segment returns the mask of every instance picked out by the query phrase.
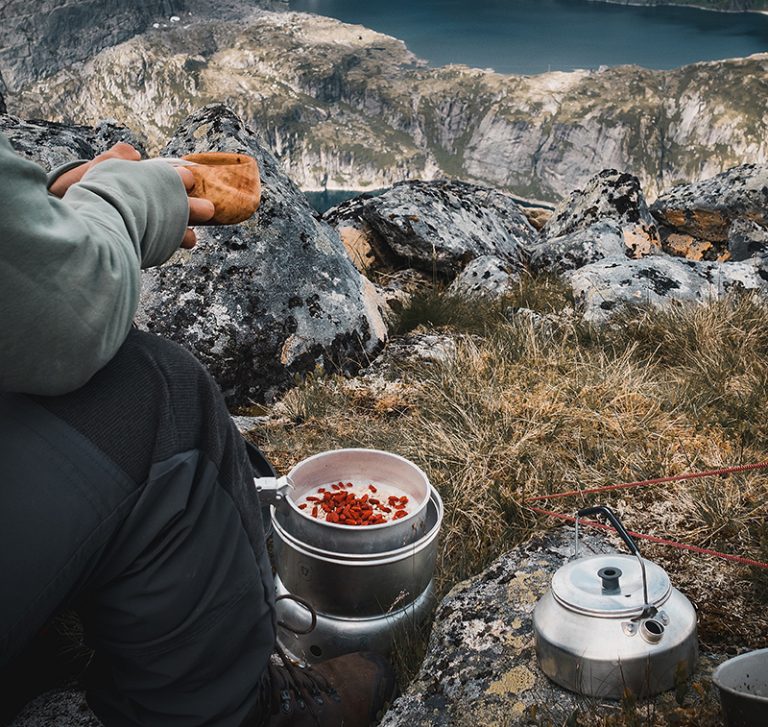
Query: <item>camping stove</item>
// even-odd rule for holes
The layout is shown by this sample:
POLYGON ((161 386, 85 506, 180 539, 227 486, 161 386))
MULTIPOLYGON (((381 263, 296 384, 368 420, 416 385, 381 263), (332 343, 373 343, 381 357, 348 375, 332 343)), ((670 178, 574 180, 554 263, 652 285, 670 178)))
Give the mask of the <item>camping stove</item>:
POLYGON ((416 527, 402 520, 376 526, 339 526, 329 529, 326 522, 308 529, 306 519, 283 506, 272 507, 273 557, 276 574, 278 641, 293 656, 310 663, 358 650, 373 650, 385 654, 391 651, 398 634, 426 620, 433 604, 433 579, 440 527, 443 519, 443 501, 418 467, 402 458, 385 452, 347 449, 323 453, 298 464, 286 478, 299 491, 310 483, 303 483, 304 464, 310 462, 312 471, 323 469, 323 481, 344 481, 360 477, 360 472, 374 459, 378 464, 364 479, 377 485, 423 482, 425 487, 424 503, 412 520, 416 527), (376 473, 387 473, 380 481, 376 473), (330 537, 320 538, 327 531, 330 537))

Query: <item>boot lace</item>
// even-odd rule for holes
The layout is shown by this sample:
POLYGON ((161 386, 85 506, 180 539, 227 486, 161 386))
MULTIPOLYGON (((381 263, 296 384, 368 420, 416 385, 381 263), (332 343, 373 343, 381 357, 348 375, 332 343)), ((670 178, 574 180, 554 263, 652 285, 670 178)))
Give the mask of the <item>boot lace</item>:
MULTIPOLYGON (((300 710, 307 709, 315 722, 320 726, 320 716, 317 711, 325 704, 326 698, 340 703, 340 696, 324 675, 310 668, 300 668, 295 666, 279 644, 275 644, 275 650, 282 663, 282 668, 271 663, 268 667, 273 688, 279 691, 281 712, 289 713, 294 698, 300 710)), ((316 627, 317 619, 315 610, 311 604, 291 593, 277 597, 295 600, 308 610, 311 616, 311 623, 308 628, 300 630, 281 621, 279 625, 296 634, 302 635, 310 633, 316 627)))
POLYGON ((279 693, 280 701, 280 710, 285 713, 289 713, 292 708, 292 702, 295 701, 300 710, 308 710, 316 724, 320 725, 319 709, 325 704, 326 698, 336 702, 342 701, 339 694, 322 674, 310 668, 299 668, 294 665, 280 646, 276 644, 276 651, 282 663, 282 667, 272 664, 268 667, 273 688, 279 693))

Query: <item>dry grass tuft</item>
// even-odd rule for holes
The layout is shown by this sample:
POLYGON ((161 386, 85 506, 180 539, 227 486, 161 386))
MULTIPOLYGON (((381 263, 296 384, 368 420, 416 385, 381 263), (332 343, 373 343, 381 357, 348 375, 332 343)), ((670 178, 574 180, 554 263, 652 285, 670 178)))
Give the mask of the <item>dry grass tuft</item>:
POLYGON ((449 329, 455 332, 482 335, 487 335, 503 327, 514 310, 523 308, 544 314, 555 313, 573 305, 573 301, 570 291, 560 279, 554 276, 542 276, 534 278, 526 274, 509 294, 501 297, 481 300, 461 294, 448 292, 439 286, 428 287, 413 294, 409 304, 400 314, 393 334, 403 334, 420 327, 436 329, 449 329))

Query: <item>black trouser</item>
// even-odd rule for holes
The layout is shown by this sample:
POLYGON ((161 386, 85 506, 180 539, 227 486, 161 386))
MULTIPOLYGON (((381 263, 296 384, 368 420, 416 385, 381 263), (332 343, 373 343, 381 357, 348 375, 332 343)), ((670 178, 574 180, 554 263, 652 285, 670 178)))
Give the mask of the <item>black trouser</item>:
POLYGON ((89 643, 97 652, 91 671, 98 679, 87 692, 90 705, 106 725, 237 725, 263 698, 266 665, 275 641, 273 585, 258 501, 244 444, 232 423, 216 385, 200 364, 180 347, 152 335, 133 331, 113 360, 82 389, 61 397, 33 397, 0 393, 0 664, 7 664, 59 608, 73 606, 80 612, 89 643))

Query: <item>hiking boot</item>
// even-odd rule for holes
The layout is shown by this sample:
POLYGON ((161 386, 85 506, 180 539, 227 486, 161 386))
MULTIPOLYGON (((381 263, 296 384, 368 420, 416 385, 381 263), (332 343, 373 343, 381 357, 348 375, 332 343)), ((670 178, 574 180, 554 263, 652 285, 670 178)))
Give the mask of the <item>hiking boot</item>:
POLYGON ((266 706, 266 714, 248 721, 248 727, 368 727, 379 720, 388 704, 394 697, 396 685, 393 668, 382 656, 371 652, 360 652, 333 658, 309 668, 296 667, 283 657, 284 666, 268 665, 271 701, 266 706))

